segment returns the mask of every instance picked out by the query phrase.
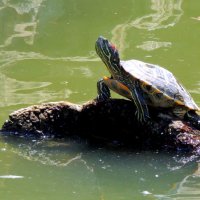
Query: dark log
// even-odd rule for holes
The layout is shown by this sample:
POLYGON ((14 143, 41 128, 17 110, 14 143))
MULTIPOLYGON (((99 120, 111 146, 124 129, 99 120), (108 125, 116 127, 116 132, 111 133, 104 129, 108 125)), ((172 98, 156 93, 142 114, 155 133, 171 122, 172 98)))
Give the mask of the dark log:
POLYGON ((135 116, 135 107, 131 101, 120 99, 112 99, 103 102, 89 101, 82 105, 73 104, 69 102, 63 102, 45 103, 40 105, 36 105, 21 109, 14 112, 9 115, 9 119, 4 123, 1 131, 6 132, 13 132, 22 135, 27 135, 31 134, 37 136, 70 137, 76 136, 90 140, 88 141, 97 142, 103 144, 124 145, 139 149, 161 149, 165 148, 176 149, 185 149, 195 151, 197 151, 200 143, 200 131, 196 129, 189 123, 181 120, 173 119, 162 111, 150 108, 150 114, 152 117, 152 122, 147 124, 142 124, 138 122, 135 116))

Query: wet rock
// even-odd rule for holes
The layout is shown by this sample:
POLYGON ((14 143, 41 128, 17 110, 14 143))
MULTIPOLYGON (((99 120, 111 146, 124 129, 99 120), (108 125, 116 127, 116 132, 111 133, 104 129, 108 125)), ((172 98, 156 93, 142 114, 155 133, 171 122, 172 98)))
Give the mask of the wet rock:
POLYGON ((152 117, 152 123, 142 124, 137 121, 135 114, 136 109, 133 103, 130 101, 122 99, 110 99, 103 102, 89 101, 81 105, 73 104, 69 102, 58 102, 36 105, 21 109, 14 112, 9 115, 9 119, 3 124, 2 131, 17 132, 21 134, 28 134, 30 133, 37 136, 49 135, 55 137, 65 137, 76 136, 85 138, 93 142, 97 142, 103 144, 110 144, 112 143, 129 146, 139 149, 160 149, 164 148, 177 149, 183 148, 195 151, 199 148, 200 140, 200 131, 194 128, 189 122, 178 120, 167 115, 166 112, 150 108, 150 114, 152 117))

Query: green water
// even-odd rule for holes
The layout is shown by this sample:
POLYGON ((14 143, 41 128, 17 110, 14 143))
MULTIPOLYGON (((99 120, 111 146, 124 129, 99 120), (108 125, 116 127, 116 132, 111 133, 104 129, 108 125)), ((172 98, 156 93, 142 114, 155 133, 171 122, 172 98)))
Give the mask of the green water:
MULTIPOLYGON (((94 44, 98 36, 102 35, 110 39, 118 47, 122 59, 137 59, 161 65, 172 71, 176 76, 190 92, 196 103, 200 105, 199 51, 200 45, 199 35, 200 29, 200 0, 127 0, 123 1, 85 0, 0 0, 0 124, 2 125, 12 111, 34 104, 45 102, 65 100, 77 103, 82 103, 95 97, 97 80, 108 73, 106 69, 95 53, 94 44)), ((197 158, 165 152, 142 152, 114 149, 92 148, 86 143, 79 141, 34 141, 21 138, 0 136, 0 198, 7 200, 30 200, 34 199, 43 200, 47 199, 91 200, 125 200, 156 199, 160 200, 177 199, 185 200, 194 199, 200 199, 200 175, 197 158)))

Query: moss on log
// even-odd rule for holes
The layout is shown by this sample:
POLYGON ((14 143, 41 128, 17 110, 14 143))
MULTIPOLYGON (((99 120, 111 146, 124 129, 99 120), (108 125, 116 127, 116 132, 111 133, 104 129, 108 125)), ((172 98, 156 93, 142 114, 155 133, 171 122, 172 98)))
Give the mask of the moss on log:
POLYGON ((66 137, 76 136, 85 138, 93 142, 98 142, 104 144, 121 144, 128 145, 134 148, 145 149, 159 149, 166 148, 174 149, 185 148, 193 151, 197 151, 200 143, 200 131, 191 126, 188 122, 170 118, 166 113, 150 108, 150 115, 152 116, 152 120, 151 124, 140 124, 135 117, 135 107, 130 101, 122 99, 110 99, 103 102, 97 102, 94 100, 87 102, 81 105, 73 104, 69 102, 61 102, 45 103, 40 105, 36 105, 21 109, 14 112, 9 115, 9 119, 3 124, 2 131, 18 133, 24 135, 31 134, 37 136, 41 136, 66 137))

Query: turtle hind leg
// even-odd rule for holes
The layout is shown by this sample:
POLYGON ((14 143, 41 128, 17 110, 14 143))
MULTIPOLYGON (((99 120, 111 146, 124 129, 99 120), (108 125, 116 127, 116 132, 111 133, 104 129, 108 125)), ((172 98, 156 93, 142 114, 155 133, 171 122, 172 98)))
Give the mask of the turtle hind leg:
POLYGON ((110 98, 111 94, 110 96, 110 90, 106 84, 105 83, 103 79, 100 79, 97 83, 97 92, 98 94, 96 99, 98 100, 96 101, 104 101, 110 98))
POLYGON ((193 110, 191 110, 186 113, 184 118, 189 121, 190 121, 193 126, 198 129, 200 129, 200 116, 193 110))

